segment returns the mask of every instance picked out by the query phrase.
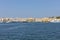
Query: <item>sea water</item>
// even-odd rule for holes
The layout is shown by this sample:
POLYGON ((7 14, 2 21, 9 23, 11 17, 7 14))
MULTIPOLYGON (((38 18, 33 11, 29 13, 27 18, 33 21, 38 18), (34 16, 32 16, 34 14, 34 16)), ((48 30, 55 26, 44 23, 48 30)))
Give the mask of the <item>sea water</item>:
POLYGON ((31 23, 0 23, 0 40, 60 40, 60 23, 41 23, 37 22, 33 22, 31 23))

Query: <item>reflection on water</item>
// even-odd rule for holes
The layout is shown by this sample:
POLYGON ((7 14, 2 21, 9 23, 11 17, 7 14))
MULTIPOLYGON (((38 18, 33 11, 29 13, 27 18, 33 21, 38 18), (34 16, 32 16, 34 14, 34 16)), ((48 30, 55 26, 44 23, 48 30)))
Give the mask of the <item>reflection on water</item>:
POLYGON ((0 23, 0 40, 60 40, 60 23, 0 23))

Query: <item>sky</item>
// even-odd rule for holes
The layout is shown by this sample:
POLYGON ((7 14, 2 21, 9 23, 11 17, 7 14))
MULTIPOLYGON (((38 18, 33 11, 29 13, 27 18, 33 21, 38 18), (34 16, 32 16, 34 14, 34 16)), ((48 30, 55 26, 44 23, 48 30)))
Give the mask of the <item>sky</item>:
POLYGON ((60 16, 60 0, 0 0, 0 17, 36 17, 34 18, 45 17, 56 16, 60 16))

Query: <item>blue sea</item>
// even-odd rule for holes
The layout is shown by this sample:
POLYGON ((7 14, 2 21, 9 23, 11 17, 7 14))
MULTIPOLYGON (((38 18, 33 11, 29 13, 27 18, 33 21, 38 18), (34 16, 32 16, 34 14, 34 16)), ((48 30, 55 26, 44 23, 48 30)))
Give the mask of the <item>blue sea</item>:
POLYGON ((20 23, 16 22, 18 23, 0 23, 0 40, 60 40, 60 23, 41 23, 37 22, 25 23, 20 23))

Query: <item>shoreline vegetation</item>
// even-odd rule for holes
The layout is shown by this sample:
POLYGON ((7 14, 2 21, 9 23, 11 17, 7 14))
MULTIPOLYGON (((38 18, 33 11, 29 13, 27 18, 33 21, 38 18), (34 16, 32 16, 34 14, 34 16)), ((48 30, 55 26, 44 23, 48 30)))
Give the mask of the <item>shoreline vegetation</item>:
POLYGON ((50 17, 38 18, 0 18, 0 23, 6 22, 4 23, 15 22, 47 22, 45 23, 52 22, 60 22, 60 16, 56 16, 58 17, 50 17))

